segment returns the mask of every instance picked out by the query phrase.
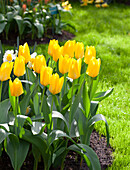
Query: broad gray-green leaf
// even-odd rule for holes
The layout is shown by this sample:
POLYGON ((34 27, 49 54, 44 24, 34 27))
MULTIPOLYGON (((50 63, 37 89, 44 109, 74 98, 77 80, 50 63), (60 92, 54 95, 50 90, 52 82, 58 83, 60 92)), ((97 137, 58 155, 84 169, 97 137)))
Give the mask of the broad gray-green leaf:
POLYGON ((0 33, 2 33, 7 23, 8 22, 2 22, 4 23, 0 23, 0 33))
POLYGON ((45 128, 45 123, 39 122, 33 122, 33 127, 32 125, 31 130, 34 136, 35 135, 36 135, 43 132, 45 128))
POLYGON ((5 138, 10 134, 3 129, 0 129, 0 145, 2 143, 5 138))
POLYGON ((91 150, 93 149, 88 146, 83 144, 77 144, 77 147, 76 145, 72 145, 69 147, 68 148, 69 150, 73 150, 73 151, 77 152, 84 157, 84 159, 89 167, 90 170, 101 170, 101 168, 99 160, 96 154, 93 150, 91 150), (91 166, 89 163, 90 160, 91 166), (89 158, 89 162, 88 160, 89 158))
POLYGON ((38 22, 34 23, 34 24, 38 31, 38 38, 41 38, 43 36, 44 30, 43 24, 42 24, 38 22))
POLYGON ((4 123, 8 122, 8 111, 11 105, 9 99, 7 99, 1 102, 0 103, 0 123, 4 123))

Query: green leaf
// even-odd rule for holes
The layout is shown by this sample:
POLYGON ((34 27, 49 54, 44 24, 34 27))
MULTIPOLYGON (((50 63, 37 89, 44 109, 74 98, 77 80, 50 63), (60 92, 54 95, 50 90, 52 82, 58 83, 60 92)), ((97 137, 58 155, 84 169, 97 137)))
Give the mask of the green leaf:
POLYGON ((0 33, 2 33, 7 23, 8 22, 2 22, 4 23, 0 23, 0 33))
POLYGON ((35 145, 32 145, 32 151, 34 158, 34 165, 36 170, 38 167, 37 168, 38 164, 41 154, 38 149, 35 145))
POLYGON ((1 40, 0 41, 0 66, 2 64, 3 60, 3 50, 1 40))
POLYGON ((82 82, 79 89, 77 96, 76 96, 74 101, 70 109, 71 119, 71 124, 73 120, 77 109, 79 105, 79 103, 81 99, 82 94, 83 86, 84 81, 82 81, 82 82))
POLYGON ((6 20, 5 16, 1 13, 0 14, 0 23, 6 21, 6 20))
POLYGON ((64 121, 65 124, 67 128, 67 132, 68 130, 68 126, 69 126, 67 121, 63 115, 59 112, 55 111, 52 111, 52 118, 58 118, 64 121))
POLYGON ((14 14, 13 12, 7 12, 6 14, 8 22, 11 22, 13 20, 14 14))
POLYGON ((93 100, 96 101, 101 101, 107 97, 113 92, 114 88, 111 89, 104 92, 100 92, 95 94, 93 100))
POLYGON ((16 22, 18 26, 20 36, 21 35, 23 34, 23 20, 21 16, 17 15, 14 17, 14 19, 16 22))
POLYGON ((105 122, 106 129, 107 135, 107 145, 109 145, 109 127, 107 122, 105 118, 102 114, 98 114, 94 116, 89 120, 88 125, 88 127, 90 127, 96 123, 97 122, 101 120, 105 122))
POLYGON ((34 136, 35 135, 36 135, 43 132, 45 128, 45 123, 39 122, 33 122, 33 127, 32 125, 31 130, 34 136))
POLYGON ((97 89, 98 82, 99 80, 99 76, 98 76, 94 79, 95 78, 90 78, 92 82, 90 89, 91 89, 90 94, 90 101, 92 99, 97 89))
POLYGON ((97 101, 91 101, 90 110, 90 112, 92 117, 95 116, 99 105, 99 102, 97 101))
POLYGON ((25 141, 19 140, 17 136, 13 134, 10 134, 8 138, 7 136, 7 154, 9 155, 12 165, 14 169, 15 170, 16 170, 20 169, 27 155, 29 148, 29 143, 25 141))
POLYGON ((38 79, 34 81, 36 82, 34 83, 33 84, 30 88, 30 91, 28 91, 27 95, 24 96, 20 103, 20 106, 21 114, 25 115, 27 106, 29 105, 29 102, 31 98, 37 91, 36 90, 38 86, 38 79))
POLYGON ((51 152, 49 152, 48 147, 47 140, 46 142, 47 136, 44 134, 39 135, 39 134, 34 136, 29 130, 25 130, 25 133, 22 137, 24 140, 30 143, 31 143, 37 147, 39 151, 42 155, 44 162, 44 169, 47 169, 48 166, 48 170, 50 166, 49 162, 51 158, 51 152))
POLYGON ((87 82, 85 82, 83 88, 83 103, 85 111, 85 116, 87 119, 90 111, 90 101, 89 97, 88 92, 87 82))
POLYGON ((38 31, 38 35, 37 33, 38 37, 38 38, 42 38, 44 32, 44 28, 42 24, 38 22, 34 23, 34 24, 38 31))
POLYGON ((39 113, 39 96, 37 92, 33 98, 33 102, 35 114, 36 115, 40 114, 39 113))
POLYGON ((84 157, 84 159, 86 162, 90 170, 101 170, 101 168, 99 160, 96 154, 92 149, 92 148, 86 145, 82 144, 77 144, 77 147, 76 145, 72 145, 68 147, 69 150, 73 150, 73 151, 77 152, 84 157), (89 163, 90 160, 91 166, 89 163), (88 160, 89 158, 89 162, 88 160))
POLYGON ((51 114, 50 109, 48 105, 46 96, 44 95, 43 103, 42 107, 43 105, 42 110, 44 118, 46 124, 49 124, 50 122, 50 116, 51 114))
POLYGON ((4 129, 0 129, 0 145, 4 140, 9 134, 10 133, 7 133, 4 129))
POLYGON ((1 102, 0 103, 0 123, 4 123, 8 122, 8 111, 11 105, 9 99, 7 99, 1 102))
POLYGON ((11 96, 10 87, 9 90, 9 97, 11 105, 13 109, 14 112, 15 110, 15 96, 11 96))

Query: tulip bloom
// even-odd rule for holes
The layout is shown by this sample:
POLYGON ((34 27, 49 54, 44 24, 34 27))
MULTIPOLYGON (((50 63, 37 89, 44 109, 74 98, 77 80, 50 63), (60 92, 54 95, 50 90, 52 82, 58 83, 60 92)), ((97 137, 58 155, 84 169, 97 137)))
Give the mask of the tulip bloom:
POLYGON ((64 44, 63 49, 63 55, 67 55, 65 54, 69 55, 69 57, 73 58, 74 57, 75 45, 75 40, 71 41, 72 40, 69 40, 64 44))
POLYGON ((99 59, 97 59, 94 57, 93 56, 88 65, 87 71, 86 69, 86 74, 87 74, 91 77, 96 77, 99 73, 101 61, 99 57, 99 59))
POLYGON ((22 56, 18 57, 16 57, 14 65, 14 75, 18 76, 16 77, 23 76, 25 73, 25 58, 22 56))
POLYGON ((0 68, 0 81, 5 81, 9 79, 10 79, 10 75, 13 67, 13 62, 8 63, 10 62, 6 62, 2 63, 2 64, 0 68))
POLYGON ((25 63, 28 63, 30 61, 31 57, 29 47, 27 43, 26 42, 23 46, 21 45, 19 46, 19 50, 18 57, 22 55, 25 59, 25 63))
POLYGON ((51 56, 53 56, 53 48, 56 43, 58 46, 58 40, 53 39, 55 40, 50 40, 48 48, 48 54, 51 56))
POLYGON ((36 73, 40 73, 41 69, 42 66, 46 66, 46 61, 44 56, 43 55, 40 55, 36 56, 36 57, 33 64, 33 68, 36 73))
POLYGON ((81 42, 77 42, 75 46, 75 55, 76 59, 83 58, 84 56, 84 44, 81 42))
POLYGON ((72 58, 71 61, 70 65, 69 70, 68 76, 73 79, 76 79, 80 77, 81 68, 81 64, 82 62, 81 58, 77 60, 76 60, 72 58))
POLYGON ((69 67, 71 63, 71 58, 67 55, 63 56, 65 57, 61 56, 60 55, 59 62, 59 71, 63 74, 67 73, 69 71, 69 67))
POLYGON ((26 9, 26 4, 23 4, 22 7, 22 8, 25 13, 26 9))
POLYGON ((10 88, 11 96, 16 96, 17 97, 24 93, 23 90, 22 84, 20 80, 17 78, 12 82, 12 81, 10 78, 9 84, 10 88))
POLYGON ((60 93, 63 85, 64 79, 64 77, 59 78, 59 75, 56 73, 52 75, 50 81, 49 91, 54 95, 59 93, 59 91, 60 93))
POLYGON ((57 44, 56 43, 53 47, 53 55, 52 56, 54 61, 57 62, 57 61, 62 54, 62 48, 64 47, 61 47, 57 44))
POLYGON ((94 46, 87 46, 86 49, 84 61, 86 64, 89 64, 89 62, 93 56, 94 57, 96 58, 96 51, 94 46))
POLYGON ((30 5, 31 4, 31 0, 27 0, 27 4, 30 5))
POLYGON ((50 84, 50 81, 53 69, 50 67, 46 67, 42 66, 40 73, 40 83, 44 86, 48 86, 46 85, 50 84))
POLYGON ((101 7, 107 8, 105 7, 109 7, 109 5, 107 3, 105 3, 101 5, 103 6, 101 7))

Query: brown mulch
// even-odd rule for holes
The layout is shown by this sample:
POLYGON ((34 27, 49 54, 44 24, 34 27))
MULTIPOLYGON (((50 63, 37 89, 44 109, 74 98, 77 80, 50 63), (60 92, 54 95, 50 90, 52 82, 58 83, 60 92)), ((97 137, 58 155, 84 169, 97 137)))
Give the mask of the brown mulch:
MULTIPOLYGON (((35 43, 36 41, 37 43, 38 44, 48 44, 51 39, 56 39, 62 41, 66 40, 70 40, 74 38, 75 36, 75 35, 71 33, 64 30, 60 31, 63 33, 61 34, 55 34, 53 37, 52 32, 51 30, 48 30, 46 35, 45 35, 41 38, 37 39, 39 38, 32 39, 34 40, 31 39, 31 35, 27 35, 25 39, 20 40, 20 44, 22 44, 22 45, 26 42, 27 42, 29 46, 33 46, 35 43)), ((9 34, 9 36, 8 40, 4 39, 6 38, 0 34, 0 39, 2 43, 3 44, 13 46, 17 44, 17 35, 13 34, 9 34)))
MULTIPOLYGON (((96 153, 99 159, 101 165, 101 169, 104 170, 109 166, 111 166, 113 160, 112 153, 113 149, 109 146, 108 148, 107 146, 106 139, 107 138, 102 135, 100 137, 99 134, 95 131, 93 131, 91 135, 90 144, 90 145, 92 148, 96 153)), ((81 160, 80 156, 75 153, 71 151, 67 154, 65 161, 65 165, 64 170, 88 170, 88 168, 84 160, 82 163, 81 165, 81 160)), ((13 170, 10 160, 8 156, 4 151, 0 160, 0 170, 13 170)), ((32 170, 33 168, 33 162, 34 160, 32 155, 28 155, 21 169, 22 170, 32 170)), ((44 168, 44 166, 42 162, 38 164, 38 170, 43 170, 44 168)), ((56 169, 54 170, 60 170, 58 169, 60 168, 56 169)))

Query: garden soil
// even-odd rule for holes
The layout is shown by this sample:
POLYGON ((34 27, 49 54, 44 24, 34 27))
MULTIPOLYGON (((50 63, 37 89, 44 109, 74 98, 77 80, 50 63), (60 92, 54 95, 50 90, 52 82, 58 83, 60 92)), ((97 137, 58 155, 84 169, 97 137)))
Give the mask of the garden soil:
MULTIPOLYGON (((105 138, 102 134, 101 136, 94 130, 91 135, 90 141, 90 145, 92 148, 96 153, 99 159, 101 165, 101 169, 104 170, 109 166, 111 166, 113 160, 112 153, 113 149, 109 146, 107 148, 106 136, 105 138)), ((71 151, 67 154, 64 165, 64 170, 89 170, 84 160, 82 161, 81 162, 81 157, 72 151, 71 151)), ((4 151, 1 158, 0 156, 0 170, 13 170, 10 160, 8 156, 4 151)), ((32 170, 33 168, 33 162, 34 160, 32 154, 28 154, 28 155, 21 169, 22 170, 32 170)), ((42 160, 41 161, 38 165, 38 170, 44 170, 44 166, 42 160)), ((50 169, 52 170, 60 170, 60 167, 56 169, 52 168, 50 169)))

